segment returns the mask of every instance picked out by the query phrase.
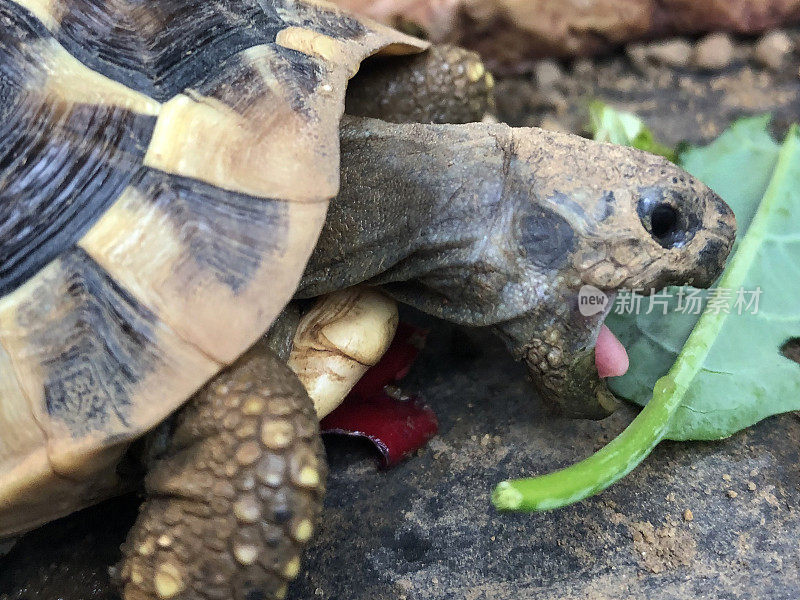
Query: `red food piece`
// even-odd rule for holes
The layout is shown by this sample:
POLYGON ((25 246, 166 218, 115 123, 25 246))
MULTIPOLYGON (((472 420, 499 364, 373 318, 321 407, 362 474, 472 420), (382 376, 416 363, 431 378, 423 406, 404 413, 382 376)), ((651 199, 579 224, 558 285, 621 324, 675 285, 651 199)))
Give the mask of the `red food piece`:
POLYGON ((351 391, 348 397, 368 398, 382 392, 386 386, 394 384, 406 376, 424 345, 429 331, 401 322, 398 326, 395 336, 390 346, 380 361, 374 366, 368 370, 351 391))
POLYGON ((339 407, 324 419, 321 424, 323 433, 333 433, 366 438, 373 442, 381 454, 384 468, 394 466, 424 446, 438 432, 438 423, 435 413, 418 398, 396 399, 383 392, 368 398, 350 397, 339 407))
POLYGON ((392 467, 422 447, 438 432, 438 423, 435 413, 418 398, 405 398, 395 390, 388 394, 385 388, 405 377, 424 344, 428 332, 402 322, 390 347, 380 362, 366 373, 341 405, 321 421, 321 432, 361 437, 371 440, 381 453, 384 467, 392 467))

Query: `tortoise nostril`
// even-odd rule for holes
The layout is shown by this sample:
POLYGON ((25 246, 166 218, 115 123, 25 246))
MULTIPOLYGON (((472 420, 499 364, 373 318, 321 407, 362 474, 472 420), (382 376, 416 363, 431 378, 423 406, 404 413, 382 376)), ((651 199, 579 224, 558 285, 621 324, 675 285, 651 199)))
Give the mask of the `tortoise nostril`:
POLYGON ((668 204, 659 204, 653 210, 651 216, 651 234, 660 241, 665 241, 670 238, 674 237, 679 225, 679 215, 675 208, 668 204))
POLYGON ((780 349, 782 355, 800 364, 800 338, 794 337, 784 342, 780 349))

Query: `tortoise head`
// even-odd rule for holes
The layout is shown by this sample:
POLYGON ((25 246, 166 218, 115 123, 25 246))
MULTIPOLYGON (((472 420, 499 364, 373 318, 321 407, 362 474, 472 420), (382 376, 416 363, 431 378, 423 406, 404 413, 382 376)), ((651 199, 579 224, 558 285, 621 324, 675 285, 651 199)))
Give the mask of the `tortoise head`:
POLYGON ((569 415, 601 417, 616 404, 597 370, 604 361, 627 365, 627 358, 620 345, 595 344, 618 289, 648 293, 672 284, 708 287, 720 275, 735 238, 736 225, 733 212, 713 191, 664 158, 629 148, 592 142, 575 136, 534 130, 515 137, 509 173, 516 183, 517 227, 513 234, 520 247, 528 279, 530 292, 544 299, 541 307, 499 326, 515 354, 525 360, 543 395, 556 401, 569 415), (587 284, 598 289, 601 307, 584 312, 581 292, 587 284))
POLYGON ((304 298, 362 282, 384 286, 394 297, 439 317, 467 325, 493 327, 503 337, 516 357, 524 359, 540 392, 574 415, 603 416, 615 403, 596 369, 595 344, 611 302, 587 317, 579 308, 580 288, 590 283, 610 298, 618 289, 659 287, 673 283, 710 284, 721 271, 735 235, 732 211, 710 190, 663 159, 627 148, 597 143, 573 136, 529 128, 512 129, 504 125, 396 125, 370 119, 351 119, 341 128, 342 186, 327 215, 325 227, 298 291, 304 298))
POLYGON ((531 153, 528 160, 535 163, 534 187, 529 198, 534 204, 533 215, 542 210, 553 212, 570 239, 562 249, 571 257, 571 266, 581 282, 603 290, 636 289, 646 292, 670 285, 689 285, 707 288, 721 273, 735 237, 736 224, 733 212, 717 194, 687 173, 664 158, 630 148, 590 142, 581 138, 547 132, 548 157, 543 160, 540 152, 531 153))

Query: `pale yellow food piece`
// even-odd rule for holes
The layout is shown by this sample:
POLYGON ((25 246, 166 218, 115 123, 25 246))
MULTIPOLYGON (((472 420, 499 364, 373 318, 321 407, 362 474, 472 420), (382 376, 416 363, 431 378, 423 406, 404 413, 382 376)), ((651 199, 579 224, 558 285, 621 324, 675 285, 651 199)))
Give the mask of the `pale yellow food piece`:
POLYGON ((334 410, 368 369, 379 361, 388 348, 396 331, 398 320, 397 306, 394 301, 376 290, 367 288, 351 288, 325 296, 302 318, 294 339, 294 344, 288 364, 301 380, 313 401, 320 419, 334 410))

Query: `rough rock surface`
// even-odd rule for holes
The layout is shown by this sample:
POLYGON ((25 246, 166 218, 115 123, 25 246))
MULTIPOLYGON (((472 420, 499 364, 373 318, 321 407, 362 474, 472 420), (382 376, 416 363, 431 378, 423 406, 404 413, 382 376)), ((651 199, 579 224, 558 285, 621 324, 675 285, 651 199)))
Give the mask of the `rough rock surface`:
MULTIPOLYGON (((420 391, 439 412, 441 432, 421 454, 391 471, 377 471, 374 450, 350 439, 327 442, 331 470, 324 522, 305 561, 306 571, 292 587, 290 600, 510 600, 527 597, 542 600, 631 599, 677 600, 690 597, 787 600, 800 596, 800 470, 800 421, 793 414, 771 419, 723 443, 662 444, 643 466, 610 490, 581 504, 548 514, 506 515, 495 513, 488 500, 492 485, 507 475, 531 475, 564 466, 598 449, 625 426, 634 413, 627 409, 602 422, 572 421, 552 416, 533 396, 522 366, 511 361, 493 337, 444 325, 434 327, 428 346, 404 385, 410 391, 420 391)), ((117 548, 134 516, 135 498, 114 501, 43 528, 23 539, 12 553, 0 562, 0 597, 4 600, 118 600, 107 584, 106 565, 119 557, 117 548)))
POLYGON ((450 41, 480 51, 494 69, 510 72, 527 71, 532 60, 547 56, 572 56, 598 53, 630 41, 677 34, 690 35, 719 30, 750 34, 800 21, 800 0, 481 0, 335 0, 341 5, 376 19, 426 33, 436 41, 450 41))

